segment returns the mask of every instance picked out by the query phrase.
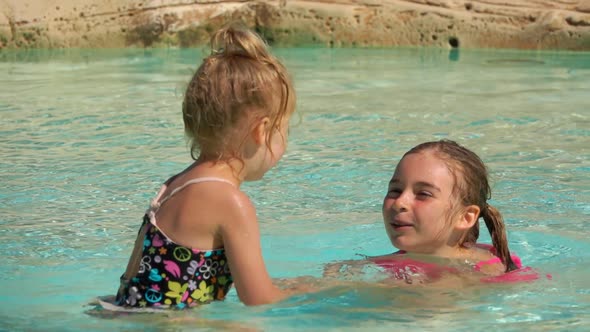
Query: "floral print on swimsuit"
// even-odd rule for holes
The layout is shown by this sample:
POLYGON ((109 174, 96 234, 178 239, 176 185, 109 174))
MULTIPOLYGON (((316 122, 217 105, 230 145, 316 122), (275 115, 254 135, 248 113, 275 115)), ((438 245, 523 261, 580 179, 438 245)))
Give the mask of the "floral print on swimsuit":
POLYGON ((150 223, 149 215, 144 216, 144 225, 148 228, 144 239, 142 257, 136 276, 127 281, 122 277, 121 281, 123 286, 117 297, 117 305, 137 307, 175 307, 180 309, 206 303, 215 300, 223 300, 230 289, 233 282, 224 249, 203 251, 180 246, 168 239, 157 227, 150 223))

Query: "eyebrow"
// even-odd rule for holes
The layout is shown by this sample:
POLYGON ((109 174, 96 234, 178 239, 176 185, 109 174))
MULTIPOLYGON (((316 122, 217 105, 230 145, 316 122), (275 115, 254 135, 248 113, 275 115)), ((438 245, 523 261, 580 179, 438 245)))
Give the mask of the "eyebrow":
MULTIPOLYGON (((416 185, 420 187, 426 187, 430 188, 439 192, 441 192, 441 189, 433 184, 427 182, 421 181, 420 181, 415 184, 416 185)), ((389 183, 389 185, 396 184, 401 183, 399 182, 402 182, 397 179, 392 179, 389 183)))

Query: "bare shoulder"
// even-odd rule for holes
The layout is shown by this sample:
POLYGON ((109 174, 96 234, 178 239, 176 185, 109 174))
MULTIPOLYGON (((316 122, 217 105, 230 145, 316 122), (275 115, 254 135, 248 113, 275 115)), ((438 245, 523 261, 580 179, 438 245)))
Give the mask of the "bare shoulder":
POLYGON ((243 210, 253 209, 252 205, 246 195, 230 184, 217 181, 212 181, 197 183, 182 187, 182 181, 180 185, 173 183, 161 197, 166 197, 157 212, 156 216, 158 227, 175 242, 190 247, 207 249, 208 248, 218 248, 224 245, 223 237, 220 232, 227 222, 236 218, 236 214, 243 210))
POLYGON ((500 275, 504 273, 505 271, 505 267, 503 263, 499 261, 497 262, 489 263, 480 265, 479 272, 480 272, 487 275, 494 276, 500 275))
POLYGON ((491 253, 488 249, 476 247, 472 249, 473 260, 477 261, 478 271, 487 275, 499 275, 505 272, 505 267, 498 257, 491 253))
POLYGON ((204 216, 206 214, 210 216, 209 220, 213 221, 218 228, 218 231, 225 231, 234 229, 245 223, 252 224, 257 222, 255 208, 248 195, 239 189, 225 183, 211 182, 201 184, 190 189, 189 197, 191 197, 187 204, 190 205, 189 210, 193 216, 198 215, 204 216))
POLYGON ((255 208, 252 202, 248 196, 243 192, 236 188, 228 189, 223 197, 219 197, 219 202, 221 203, 224 210, 225 214, 231 216, 232 224, 236 222, 245 221, 256 220, 256 213, 255 208))
POLYGON ((227 208, 231 208, 235 206, 252 205, 251 201, 246 194, 237 188, 227 183, 213 181, 205 182, 190 186, 184 189, 186 197, 191 203, 204 202, 208 204, 218 204, 227 206, 227 208))

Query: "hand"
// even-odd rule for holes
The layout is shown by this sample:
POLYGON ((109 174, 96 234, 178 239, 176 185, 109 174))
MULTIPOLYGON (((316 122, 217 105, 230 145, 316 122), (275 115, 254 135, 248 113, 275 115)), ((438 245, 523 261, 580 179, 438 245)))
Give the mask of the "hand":
POLYGON ((291 295, 296 294, 315 292, 321 289, 320 285, 321 279, 316 278, 312 276, 301 276, 293 278, 286 278, 274 279, 273 283, 284 291, 291 294, 291 295))

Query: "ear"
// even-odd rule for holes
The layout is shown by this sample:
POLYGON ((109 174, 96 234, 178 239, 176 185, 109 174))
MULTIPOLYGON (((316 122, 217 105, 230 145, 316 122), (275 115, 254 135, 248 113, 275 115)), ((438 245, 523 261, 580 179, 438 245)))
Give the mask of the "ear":
POLYGON ((265 143, 266 142, 266 138, 268 134, 268 128, 270 124, 270 120, 268 117, 264 117, 256 122, 253 129, 251 134, 253 139, 256 144, 261 145, 265 143))
POLYGON ((471 205, 464 208, 463 212, 461 214, 456 227, 461 230, 469 230, 475 224, 478 219, 480 212, 480 208, 476 205, 471 205))

